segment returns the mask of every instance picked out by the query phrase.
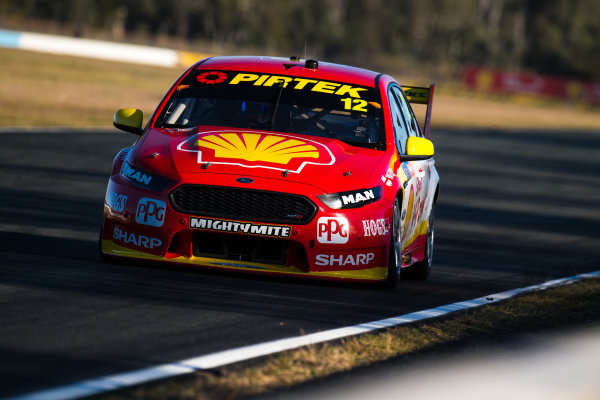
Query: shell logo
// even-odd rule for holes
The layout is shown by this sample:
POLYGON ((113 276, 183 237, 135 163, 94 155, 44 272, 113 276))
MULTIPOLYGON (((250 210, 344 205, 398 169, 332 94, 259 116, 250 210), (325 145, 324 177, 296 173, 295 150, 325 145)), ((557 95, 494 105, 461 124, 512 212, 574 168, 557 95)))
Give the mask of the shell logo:
POLYGON ((178 146, 178 150, 198 153, 198 163, 206 163, 236 165, 251 168, 266 168, 299 173, 307 164, 324 165, 331 165, 336 160, 330 150, 322 144, 312 140, 279 134, 273 134, 250 132, 206 132, 197 135, 183 142, 178 146))
POLYGON ((319 158, 319 153, 316 147, 305 142, 295 139, 285 139, 277 136, 248 133, 239 134, 235 133, 224 133, 204 136, 198 140, 197 145, 201 147, 213 149, 217 158, 237 158, 249 161, 263 161, 281 164, 288 164, 291 159, 300 157, 311 158, 319 158))

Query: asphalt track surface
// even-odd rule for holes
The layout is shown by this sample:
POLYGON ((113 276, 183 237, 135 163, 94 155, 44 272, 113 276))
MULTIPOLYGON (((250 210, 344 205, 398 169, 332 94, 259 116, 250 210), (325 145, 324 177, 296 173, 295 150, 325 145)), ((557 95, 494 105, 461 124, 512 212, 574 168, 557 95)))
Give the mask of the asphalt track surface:
POLYGON ((436 165, 442 181, 436 216, 436 243, 432 276, 425 282, 403 281, 395 290, 204 271, 200 269, 109 263, 99 258, 97 240, 105 188, 114 155, 133 141, 133 136, 119 131, 0 130, 0 356, 0 397, 17 395, 241 346, 376 320, 599 269, 600 257, 600 132, 434 130, 431 135, 436 147, 436 165))

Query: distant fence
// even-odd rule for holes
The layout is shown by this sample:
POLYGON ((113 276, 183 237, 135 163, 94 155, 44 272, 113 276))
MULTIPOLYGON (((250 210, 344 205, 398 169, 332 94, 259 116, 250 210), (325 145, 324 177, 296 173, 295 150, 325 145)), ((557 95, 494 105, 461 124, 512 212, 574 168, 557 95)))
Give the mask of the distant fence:
POLYGON ((526 94, 559 98, 571 101, 582 101, 592 103, 600 104, 600 83, 595 83, 520 73, 470 67, 463 69, 463 84, 468 88, 482 91, 526 94))
POLYGON ((0 47, 13 48, 40 52, 83 57, 165 67, 188 66, 196 61, 210 55, 206 54, 187 52, 157 47, 127 44, 96 40, 23 32, 0 30, 0 47))

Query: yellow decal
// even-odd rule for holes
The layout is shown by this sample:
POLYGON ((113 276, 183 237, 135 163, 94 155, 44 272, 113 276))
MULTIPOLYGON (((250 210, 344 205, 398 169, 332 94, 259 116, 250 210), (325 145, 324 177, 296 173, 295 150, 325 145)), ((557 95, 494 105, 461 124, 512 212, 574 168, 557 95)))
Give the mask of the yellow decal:
POLYGON ((238 73, 230 82, 230 84, 237 84, 241 82, 250 82, 255 81, 258 79, 259 75, 253 74, 248 74, 238 73))
POLYGON ((319 152, 316 147, 300 140, 288 138, 283 138, 280 136, 266 135, 251 133, 224 133, 204 136, 197 141, 198 147, 203 147, 213 149, 215 153, 215 158, 227 158, 242 159, 248 161, 262 161, 280 164, 288 164, 292 158, 319 158, 319 152))
POLYGON ((301 90, 304 89, 307 84, 311 83, 315 83, 319 82, 317 80, 302 78, 296 78, 293 80, 298 82, 294 88, 295 89, 301 90))
POLYGON ((420 87, 404 86, 403 84, 402 88, 407 98, 410 103, 424 104, 428 104, 430 93, 430 88, 420 87))
POLYGON ((346 98, 342 98, 341 100, 344 104, 344 109, 348 110, 359 111, 367 113, 366 105, 368 104, 366 100, 358 99, 346 98))
POLYGON ((292 78, 290 77, 276 76, 272 76, 267 79, 263 85, 264 86, 270 86, 277 85, 281 83, 286 87, 292 80, 292 78))
POLYGON ((430 220, 425 220, 420 223, 415 230, 416 231, 412 234, 410 238, 403 238, 402 241, 402 250, 406 249, 409 246, 419 237, 425 235, 426 235, 428 227, 429 221, 430 220))
POLYGON ((360 92, 369 89, 328 81, 318 80, 296 77, 263 74, 263 75, 248 73, 239 73, 228 83, 235 85, 246 82, 251 83, 256 86, 264 86, 268 87, 275 86, 282 82, 283 87, 298 90, 308 90, 325 93, 334 94, 340 96, 349 96, 355 98, 360 99, 360 92))
POLYGON ((412 216, 414 195, 412 186, 411 186, 408 205, 407 209, 407 213, 404 222, 404 228, 402 236, 402 239, 404 239, 407 233, 409 225, 412 221, 411 220, 412 216))
POLYGON ((165 262, 191 265, 206 266, 216 268, 234 270, 243 270, 255 272, 269 272, 294 276, 305 277, 310 276, 325 278, 351 279, 363 281, 379 281, 384 280, 387 275, 387 267, 377 267, 359 270, 325 271, 306 271, 302 268, 293 265, 285 266, 280 265, 245 261, 241 262, 232 260, 204 257, 194 257, 178 256, 173 258, 169 258, 126 248, 118 245, 109 240, 102 239, 102 252, 105 254, 140 259, 156 260, 165 262))
POLYGON ((249 168, 263 168, 282 171, 289 173, 300 173, 306 165, 331 165, 335 162, 335 158, 327 146, 311 139, 281 134, 273 134, 265 132, 259 133, 254 131, 246 132, 217 131, 200 133, 184 140, 177 146, 178 150, 197 154, 197 161, 200 165, 205 163, 227 165, 249 168))
POLYGON ((319 81, 313 86, 312 91, 316 91, 325 93, 334 94, 334 92, 340 84, 338 83, 329 82, 325 81, 319 81))

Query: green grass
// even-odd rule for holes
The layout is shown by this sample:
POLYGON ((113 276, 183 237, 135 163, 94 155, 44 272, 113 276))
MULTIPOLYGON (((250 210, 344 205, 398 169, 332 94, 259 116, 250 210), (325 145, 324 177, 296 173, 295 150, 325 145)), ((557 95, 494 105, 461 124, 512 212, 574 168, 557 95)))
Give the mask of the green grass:
POLYGON ((231 399, 260 394, 327 377, 388 360, 407 362, 425 355, 448 354, 454 351, 462 351, 476 344, 500 342, 519 335, 573 328, 574 326, 600 323, 600 279, 590 279, 584 281, 544 291, 534 292, 499 303, 453 314, 446 317, 384 330, 329 343, 314 345, 274 355, 266 358, 221 368, 215 371, 202 371, 194 374, 100 396, 104 399, 231 399))
MULTIPOLYGON (((148 117, 169 87, 184 70, 184 68, 163 68, 46 54, 10 49, 0 49, 0 126, 31 126, 111 127, 114 111, 120 108, 140 108, 148 117)), ((528 97, 501 97, 461 91, 458 84, 437 85, 434 101, 432 123, 433 128, 448 127, 494 128, 577 129, 600 130, 600 114, 597 109, 555 101, 544 100, 528 97)), ((402 74, 397 72, 396 77, 402 80, 402 74)), ((417 112, 423 111, 424 107, 416 107, 417 112)))
POLYGON ((112 126, 112 116, 117 108, 139 108, 149 115, 174 81, 183 71, 177 69, 159 68, 37 53, 17 50, 0 49, 0 60, 2 64, 0 71, 0 126, 83 126, 106 127, 112 126))

